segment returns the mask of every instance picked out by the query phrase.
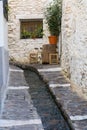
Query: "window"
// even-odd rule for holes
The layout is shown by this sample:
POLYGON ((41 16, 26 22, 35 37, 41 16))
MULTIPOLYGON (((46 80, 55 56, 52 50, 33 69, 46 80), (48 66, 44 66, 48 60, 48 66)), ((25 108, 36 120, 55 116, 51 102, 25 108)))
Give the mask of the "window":
POLYGON ((20 20, 21 25, 20 28, 20 33, 21 31, 20 35, 21 39, 34 38, 42 38, 43 36, 43 20, 39 19, 33 19, 31 20, 20 20))

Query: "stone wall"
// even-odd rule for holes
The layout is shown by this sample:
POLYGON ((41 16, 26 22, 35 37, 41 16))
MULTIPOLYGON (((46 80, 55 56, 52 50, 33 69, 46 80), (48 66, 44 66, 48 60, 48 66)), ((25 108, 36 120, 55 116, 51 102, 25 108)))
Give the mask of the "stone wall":
POLYGON ((70 78, 73 83, 77 86, 82 89, 83 92, 87 94, 87 1, 83 0, 63 0, 63 9, 62 26, 62 54, 61 63, 62 67, 67 74, 70 78))
POLYGON ((35 1, 30 0, 26 1, 28 0, 16 0, 18 1, 14 0, 8 0, 9 4, 9 19, 8 28, 9 32, 8 36, 9 40, 9 55, 11 60, 13 60, 23 63, 29 63, 29 53, 37 47, 38 48, 42 47, 43 44, 47 44, 48 42, 47 36, 45 34, 42 39, 20 39, 20 19, 36 19, 34 18, 39 19, 37 18, 43 19, 43 23, 44 35, 47 27, 45 24, 45 22, 43 14, 43 7, 45 7, 47 5, 48 1, 44 0, 33 0, 35 1))

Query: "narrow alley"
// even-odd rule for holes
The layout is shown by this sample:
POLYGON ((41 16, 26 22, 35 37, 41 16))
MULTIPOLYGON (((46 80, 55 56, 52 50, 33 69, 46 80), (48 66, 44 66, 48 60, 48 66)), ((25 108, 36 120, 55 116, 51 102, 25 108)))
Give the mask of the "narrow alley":
POLYGON ((87 1, 83 0, 33 0, 35 1, 29 0, 0 0, 0 130, 87 130, 87 43, 87 1))

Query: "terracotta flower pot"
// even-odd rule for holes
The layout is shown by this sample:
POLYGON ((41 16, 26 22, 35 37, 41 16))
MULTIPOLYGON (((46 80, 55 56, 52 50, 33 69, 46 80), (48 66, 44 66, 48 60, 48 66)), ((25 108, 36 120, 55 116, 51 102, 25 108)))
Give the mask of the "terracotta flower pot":
POLYGON ((49 39, 49 43, 52 44, 57 44, 58 38, 57 36, 50 36, 48 37, 49 39))

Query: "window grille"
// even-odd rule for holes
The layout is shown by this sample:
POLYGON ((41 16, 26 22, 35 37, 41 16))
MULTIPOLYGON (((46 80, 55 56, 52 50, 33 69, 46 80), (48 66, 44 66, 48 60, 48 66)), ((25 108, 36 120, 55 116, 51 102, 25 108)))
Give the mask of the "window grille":
POLYGON ((21 39, 32 38, 42 38, 43 36, 43 20, 39 19, 32 19, 30 20, 20 20, 20 35, 21 39))

